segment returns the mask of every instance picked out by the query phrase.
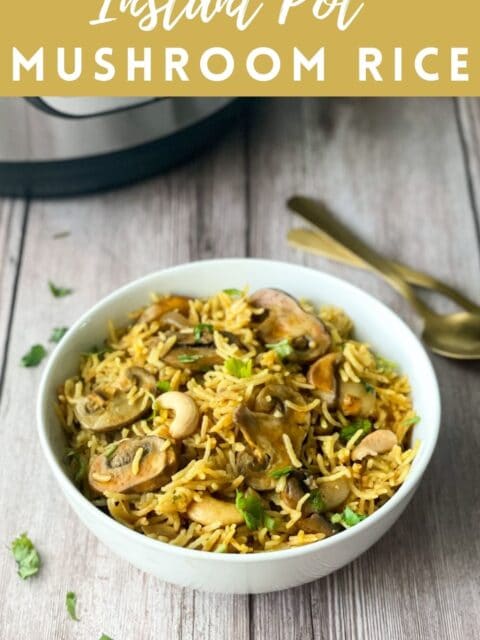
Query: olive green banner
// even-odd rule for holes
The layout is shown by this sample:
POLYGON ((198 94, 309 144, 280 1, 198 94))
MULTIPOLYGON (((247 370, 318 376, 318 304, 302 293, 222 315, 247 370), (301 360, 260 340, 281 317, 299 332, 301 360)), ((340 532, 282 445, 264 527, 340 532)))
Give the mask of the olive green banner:
POLYGON ((476 0, 458 0, 454 2, 432 0, 236 0, 46 0, 16 0, 4 4, 0 21, 0 95, 99 96, 245 96, 468 95, 480 95, 480 3, 476 0))

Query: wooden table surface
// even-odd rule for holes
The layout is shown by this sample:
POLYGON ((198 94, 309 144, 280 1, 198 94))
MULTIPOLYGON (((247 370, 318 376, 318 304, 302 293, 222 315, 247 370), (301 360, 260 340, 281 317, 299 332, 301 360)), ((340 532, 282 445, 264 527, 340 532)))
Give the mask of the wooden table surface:
POLYGON ((0 409, 1 445, 0 484, 2 491, 0 522, 0 637, 5 640, 97 640, 103 631, 115 640, 244 640, 435 639, 468 640, 480 637, 480 375, 478 363, 460 363, 432 357, 442 390, 443 416, 439 445, 420 489, 402 518, 378 544, 349 566, 324 579, 296 589, 257 596, 211 595, 171 586, 145 575, 113 555, 83 527, 61 495, 38 446, 33 405, 42 368, 24 369, 18 363, 33 343, 47 344, 52 327, 70 325, 84 311, 114 288, 153 270, 198 258, 251 255, 307 264, 344 277, 382 299, 418 331, 418 322, 405 303, 377 277, 302 254, 286 246, 285 231, 301 222, 285 210, 285 199, 296 191, 325 197, 348 223, 382 251, 450 282, 480 301, 480 102, 420 99, 389 100, 276 100, 260 101, 218 145, 198 159, 166 175, 124 190, 87 197, 54 201, 0 201, 0 409), (25 529, 38 546, 44 562, 40 575, 26 582, 19 580, 7 544, 25 529), (73 296, 54 300, 46 286, 49 279, 76 289, 73 296), (68 619, 64 604, 66 591, 76 591, 80 623, 68 619), (55 240, 53 235, 66 231, 70 235, 55 240))

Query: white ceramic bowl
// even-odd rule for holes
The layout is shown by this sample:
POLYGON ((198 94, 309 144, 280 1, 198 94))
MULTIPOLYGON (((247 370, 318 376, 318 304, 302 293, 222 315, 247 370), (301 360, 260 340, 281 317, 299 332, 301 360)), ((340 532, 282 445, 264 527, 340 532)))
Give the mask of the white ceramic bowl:
POLYGON ((37 410, 38 429, 41 445, 55 478, 70 504, 84 523, 105 545, 137 567, 166 581, 208 591, 239 593, 259 593, 292 587, 327 575, 353 560, 378 540, 394 523, 412 498, 434 450, 439 429, 440 415, 439 391, 433 368, 422 346, 408 327, 388 308, 368 294, 346 282, 321 272, 290 264, 254 259, 230 259, 190 263, 152 274, 121 288, 97 304, 70 329, 51 357, 41 382, 37 410), (252 291, 261 287, 275 287, 318 303, 330 303, 341 307, 353 318, 359 338, 369 343, 384 356, 395 361, 410 378, 415 408, 422 420, 414 429, 414 437, 421 440, 421 449, 405 482, 393 497, 373 515, 354 527, 323 541, 295 549, 246 555, 220 554, 180 548, 148 538, 118 523, 91 504, 72 483, 62 461, 64 455, 65 441, 53 408, 57 386, 77 371, 79 354, 105 338, 107 319, 124 325, 128 312, 147 303, 151 292, 173 292, 195 296, 207 296, 225 288, 246 286, 252 291))

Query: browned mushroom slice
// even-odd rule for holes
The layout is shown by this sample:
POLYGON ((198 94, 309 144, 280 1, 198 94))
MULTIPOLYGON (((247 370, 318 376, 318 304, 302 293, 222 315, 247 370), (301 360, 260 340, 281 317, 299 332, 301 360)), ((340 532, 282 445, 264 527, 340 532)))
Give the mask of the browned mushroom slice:
POLYGON ((117 392, 111 399, 103 399, 99 394, 94 393, 80 399, 74 406, 74 413, 82 428, 100 432, 106 432, 120 429, 129 425, 142 418, 150 409, 150 397, 144 396, 131 403, 125 393, 117 392))
POLYGON ((217 364, 221 364, 223 360, 217 353, 215 349, 207 346, 185 346, 179 345, 170 350, 168 354, 162 359, 168 364, 173 367, 181 369, 188 369, 194 372, 201 371, 205 371, 217 364))
POLYGON ((171 311, 166 313, 161 316, 162 325, 170 326, 178 330, 187 329, 192 327, 188 319, 184 315, 177 311, 171 311))
POLYGON ((336 532, 334 528, 326 518, 317 513, 313 513, 313 514, 307 517, 299 519, 296 524, 298 528, 302 530, 306 533, 319 533, 324 534, 325 537, 328 537, 332 535, 336 532))
POLYGON ((143 368, 134 366, 135 367, 129 367, 125 372, 126 377, 135 383, 138 388, 143 388, 152 393, 156 390, 156 380, 155 376, 150 373, 143 368))
POLYGON ((376 395, 375 391, 368 391, 363 383, 347 382, 341 381, 339 387, 339 405, 343 413, 347 416, 357 416, 367 418, 375 413, 376 403, 376 395))
POLYGON ((177 337, 175 348, 178 348, 190 346, 195 346, 204 347, 213 345, 213 332, 207 330, 203 330, 200 335, 195 335, 194 331, 184 332, 180 332, 174 333, 177 337))
POLYGON ((307 491, 300 479, 294 476, 291 476, 287 479, 284 490, 281 493, 281 498, 291 509, 295 509, 298 503, 304 496, 307 491))
POLYGON ((164 440, 155 436, 142 437, 120 441, 116 447, 114 442, 103 454, 95 456, 90 463, 88 478, 89 484, 93 490, 104 494, 108 492, 125 493, 153 491, 167 483, 177 468, 177 457, 174 449, 170 447, 164 450, 164 440), (137 465, 133 464, 136 459, 137 465), (112 453, 109 455, 109 448, 112 453))
POLYGON ((274 289, 261 289, 253 294, 250 300, 252 306, 263 309, 267 315, 263 318, 258 326, 258 334, 264 344, 273 344, 288 339, 294 350, 288 358, 293 361, 302 362, 309 362, 326 353, 331 343, 331 338, 324 324, 313 315, 304 311, 295 299, 282 291, 274 289))
POLYGON ((319 494, 325 506, 325 511, 330 511, 336 509, 345 502, 350 494, 350 485, 348 479, 345 477, 341 477, 336 479, 320 483, 318 488, 319 494))
POLYGON ((318 492, 319 501, 322 506, 320 509, 314 506, 313 501, 309 500, 304 503, 302 510, 305 515, 320 511, 330 511, 342 505, 347 499, 350 493, 350 486, 347 478, 343 477, 333 480, 321 483, 318 488, 312 491, 305 486, 298 476, 292 474, 287 480, 285 488, 281 495, 283 499, 290 508, 295 508, 301 498, 308 492, 314 495, 314 492, 318 492))
POLYGON ((277 411, 285 412, 284 404, 286 400, 288 400, 297 405, 303 405, 304 401, 302 395, 294 390, 281 384, 276 384, 272 383, 267 385, 260 391, 255 400, 255 410, 259 412, 270 413, 277 411))
POLYGON ((146 308, 139 317, 138 322, 147 324, 159 319, 168 312, 175 311, 182 313, 188 313, 189 307, 189 298, 178 295, 173 295, 162 298, 146 308))
POLYGON ((307 373, 307 381, 315 387, 316 394, 330 407, 334 406, 336 399, 337 389, 336 368, 341 356, 337 353, 329 353, 319 359, 310 366, 307 373))
POLYGON ((288 435, 294 450, 298 456, 305 436, 305 430, 293 421, 291 413, 288 409, 283 416, 277 417, 268 413, 254 412, 242 404, 235 413, 234 420, 239 427, 258 464, 256 465, 251 464, 243 467, 242 471, 251 487, 259 491, 271 490, 275 487, 276 481, 272 474, 276 471, 292 464, 286 448, 283 435, 288 435))

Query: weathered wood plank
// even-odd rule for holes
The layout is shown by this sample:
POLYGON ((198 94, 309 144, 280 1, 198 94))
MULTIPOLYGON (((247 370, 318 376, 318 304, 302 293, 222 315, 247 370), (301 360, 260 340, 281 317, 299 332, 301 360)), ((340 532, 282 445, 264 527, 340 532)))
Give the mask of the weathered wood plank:
MULTIPOLYGON (((434 273, 480 299, 480 280, 471 276, 478 272, 479 252, 454 105, 450 100, 280 100, 262 103, 250 130, 250 191, 251 213, 250 242, 252 254, 301 262, 344 277, 384 300, 410 323, 419 326, 407 305, 377 277, 286 248, 285 235, 289 228, 303 223, 285 211, 285 199, 296 191, 320 196, 330 202, 341 218, 388 255, 434 273)), ((268 638, 297 637, 321 639, 353 638, 392 639, 411 637, 458 639, 475 635, 480 621, 480 594, 478 588, 479 546, 472 535, 479 513, 480 472, 475 450, 478 445, 479 367, 434 358, 443 393, 444 412, 443 427, 437 453, 415 500, 393 530, 361 559, 336 574, 300 590, 263 596, 254 600, 253 638, 264 638, 268 626, 268 638), (305 597, 311 600, 312 618, 305 606, 305 597), (286 612, 295 611, 294 622, 286 612)))
POLYGON ((472 202, 476 213, 477 221, 477 227, 476 229, 478 241, 480 242, 480 100, 477 98, 460 98, 456 100, 458 123, 463 144, 465 164, 471 192, 472 202))
POLYGON ((119 640, 128 638, 215 639, 220 628, 224 638, 244 640, 248 637, 248 598, 217 597, 214 605, 211 596, 171 587, 145 575, 110 554, 80 523, 61 497, 39 449, 35 431, 34 402, 41 368, 28 370, 19 367, 19 358, 33 342, 47 344, 52 327, 70 325, 79 315, 105 294, 126 282, 164 266, 213 255, 245 252, 244 160, 241 129, 224 139, 210 154, 173 173, 127 190, 78 200, 32 203, 12 327, 4 399, 1 409, 2 450, 9 453, 0 469, 0 485, 13 490, 2 511, 2 540, 5 544, 26 529, 41 551, 45 564, 39 577, 26 583, 16 579, 13 561, 8 553, 0 553, 0 589, 3 595, 0 610, 1 637, 16 637, 93 639, 105 633, 119 640), (67 589, 77 592, 81 623, 68 620, 63 602, 67 589), (73 296, 55 300, 48 291, 47 280, 76 289, 73 296), (53 236, 66 230, 70 235, 57 240, 53 236), (225 212, 230 214, 228 226, 223 223, 225 212))
POLYGON ((0 205, 0 395, 5 352, 7 343, 11 309, 15 292, 15 283, 22 243, 23 226, 26 214, 26 204, 19 200, 1 200, 0 205))

